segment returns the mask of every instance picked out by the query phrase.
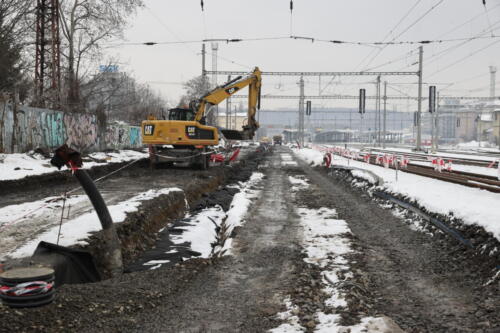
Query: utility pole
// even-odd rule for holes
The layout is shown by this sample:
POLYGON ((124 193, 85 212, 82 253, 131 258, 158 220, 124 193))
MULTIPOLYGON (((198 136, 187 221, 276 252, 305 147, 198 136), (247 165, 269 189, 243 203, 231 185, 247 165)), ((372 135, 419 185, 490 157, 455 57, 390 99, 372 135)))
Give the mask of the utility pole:
MULTIPOLYGON (((229 128, 229 117, 231 106, 231 99, 229 96, 226 100, 226 108, 225 123, 225 127, 228 128, 229 128)), ((231 80, 231 75, 228 75, 227 83, 228 82, 231 80)))
POLYGON ((489 67, 490 71, 490 98, 492 98, 492 100, 495 96, 495 89, 496 73, 497 69, 495 66, 491 66, 489 67))
POLYGON ((301 145, 301 147, 304 147, 304 102, 305 98, 304 89, 304 83, 303 76, 300 77, 299 85, 300 89, 299 104, 299 130, 298 128, 299 136, 299 141, 301 145))
POLYGON ((380 148, 381 144, 381 78, 379 75, 377 78, 378 99, 378 103, 377 108, 378 112, 377 137, 378 145, 380 148))
MULTIPOLYGON (((375 82, 375 108, 374 121, 373 130, 375 134, 373 137, 376 138, 376 133, 378 121, 377 117, 378 115, 377 108, 378 100, 378 96, 377 94, 378 90, 377 79, 375 82)), ((369 132, 368 137, 368 143, 371 144, 371 136, 369 132)), ((376 145, 376 142, 375 143, 376 145)))
POLYGON ((376 81, 376 89, 375 110, 375 115, 374 134, 374 138, 376 142, 377 143, 375 144, 380 146, 380 91, 380 75, 378 75, 376 81))
POLYGON ((423 46, 419 46, 419 60, 418 83, 418 97, 417 122, 417 129, 416 148, 417 152, 422 150, 421 143, 421 122, 422 92, 423 60, 423 46))
MULTIPOLYGON (((212 70, 213 74, 212 79, 212 86, 213 88, 217 87, 217 65, 218 57, 217 59, 218 47, 218 43, 214 42, 212 44, 211 42, 212 56, 212 70)), ((219 111, 218 105, 214 105, 216 106, 213 106, 213 110, 208 118, 210 120, 211 125, 216 125, 218 121, 219 111)))
POLYGON ((386 127, 387 109, 387 81, 385 81, 384 84, 384 98, 383 96, 384 102, 383 123, 383 132, 382 143, 384 150, 386 147, 386 127))
POLYGON ((59 11, 59 0, 37 0, 35 10, 36 20, 35 65, 35 104, 39 107, 48 107, 56 109, 60 107, 61 87, 60 58, 59 11))
POLYGON ((206 56, 205 43, 203 43, 202 46, 202 74, 203 82, 205 81, 206 77, 206 56))
POLYGON ((436 101, 435 123, 435 138, 434 142, 435 146, 435 151, 437 151, 439 146, 439 92, 437 92, 436 101))

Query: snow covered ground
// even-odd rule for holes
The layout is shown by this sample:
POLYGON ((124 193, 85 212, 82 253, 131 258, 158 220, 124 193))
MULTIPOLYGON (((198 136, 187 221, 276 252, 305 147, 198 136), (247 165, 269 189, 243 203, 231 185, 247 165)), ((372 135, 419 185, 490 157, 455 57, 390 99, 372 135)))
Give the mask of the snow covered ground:
MULTIPOLYGON (((0 154, 0 180, 11 180, 23 178, 27 176, 31 176, 54 172, 58 170, 50 164, 50 159, 48 159, 39 154, 17 154, 0 154)), ((89 154, 89 158, 97 160, 104 160, 108 163, 117 163, 130 161, 148 157, 148 153, 129 150, 123 150, 116 152, 108 152, 110 153, 98 152, 89 154)), ((92 162, 84 162, 83 168, 87 169, 98 165, 102 165, 104 164, 94 161, 92 162)))
MULTIPOLYGON (((388 192, 405 196, 417 202, 428 211, 444 215, 451 214, 467 224, 475 224, 481 226, 500 241, 500 234, 500 198, 499 194, 425 177, 399 171, 396 180, 396 171, 371 164, 351 160, 335 155, 332 162, 332 166, 352 166, 364 170, 369 170, 385 181, 379 188, 388 192)), ((296 155, 307 162, 314 165, 321 165, 324 153, 311 149, 305 148, 293 150, 296 155)), ((364 178, 368 181, 374 181, 371 175, 356 171, 356 176, 364 178)))
MULTIPOLYGON (((59 245, 68 246, 79 244, 86 244, 85 239, 93 232, 101 230, 102 228, 96 213, 93 209, 88 212, 80 215, 63 223, 61 229, 59 245)), ((17 205, 14 205, 5 207, 0 210, 0 230, 6 223, 10 223, 5 228, 12 226, 12 221, 19 220, 16 224, 22 224, 25 230, 29 230, 29 223, 34 217, 45 214, 48 214, 55 209, 60 209, 61 202, 52 202, 47 205, 40 207, 40 201, 17 205), (31 213, 26 214, 27 209, 31 209, 34 206, 39 208, 31 213)), ((38 245, 40 241, 56 243, 59 230, 58 223, 38 235, 33 235, 30 240, 22 244, 14 243, 10 249, 2 248, 2 252, 0 255, 0 261, 9 258, 19 258, 31 256, 38 245)), ((125 220, 127 213, 137 211, 142 201, 150 200, 163 194, 167 194, 173 191, 183 191, 178 188, 165 188, 158 190, 151 190, 140 193, 129 199, 108 207, 110 213, 112 218, 115 223, 123 222, 125 220)), ((88 200, 86 196, 81 195, 68 199, 71 203, 76 204, 82 201, 88 200)), ((15 226, 19 229, 19 225, 15 226)))

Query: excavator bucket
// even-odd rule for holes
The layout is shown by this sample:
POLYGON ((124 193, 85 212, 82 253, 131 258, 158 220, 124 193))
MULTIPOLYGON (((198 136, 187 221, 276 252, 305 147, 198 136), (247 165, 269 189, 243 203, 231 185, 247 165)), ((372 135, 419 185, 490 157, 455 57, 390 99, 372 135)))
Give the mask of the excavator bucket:
POLYGON ((228 129, 221 129, 221 131, 224 136, 227 140, 244 140, 246 139, 243 131, 232 130, 228 129))

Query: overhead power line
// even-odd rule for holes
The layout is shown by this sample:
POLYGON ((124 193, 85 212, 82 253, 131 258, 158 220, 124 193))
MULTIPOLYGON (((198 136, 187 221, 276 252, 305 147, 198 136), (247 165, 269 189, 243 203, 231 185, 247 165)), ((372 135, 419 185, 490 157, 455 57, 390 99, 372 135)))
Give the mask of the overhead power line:
POLYGON ((318 39, 313 37, 301 36, 290 36, 286 37, 282 36, 270 37, 244 38, 213 38, 194 40, 162 41, 130 42, 111 44, 108 46, 137 46, 144 45, 148 46, 161 45, 190 44, 196 44, 208 42, 218 42, 233 43, 257 41, 278 40, 285 40, 289 39, 298 40, 305 40, 313 42, 311 43, 318 42, 337 44, 343 44, 365 46, 379 46, 402 45, 438 44, 451 42, 464 41, 470 41, 480 39, 495 39, 500 38, 500 35, 493 35, 487 36, 479 36, 444 39, 424 40, 390 41, 388 42, 378 41, 356 41, 327 39, 318 39))
MULTIPOLYGON (((393 32, 399 25, 401 23, 404 21, 422 0, 417 0, 413 6, 408 10, 398 22, 386 35, 383 39, 382 41, 386 42, 386 40, 393 32)), ((355 67, 357 69, 362 64, 369 58, 371 57, 373 50, 355 67)), ((382 50, 378 50, 378 52, 370 61, 367 65, 368 67, 374 59, 382 50)))
POLYGON ((454 62, 434 72, 427 76, 427 77, 431 77, 460 63, 465 60, 491 47, 499 43, 500 41, 500 40, 496 40, 496 41, 485 46, 471 53, 466 56, 461 58, 454 62))
MULTIPOLYGON (((399 34, 392 38, 390 42, 393 42, 409 30, 424 18, 437 7, 445 0, 441 0, 436 4, 434 5, 420 16, 414 21, 409 25, 401 32, 399 34)), ((385 49, 386 45, 391 45, 389 44, 385 44, 385 46, 376 53, 370 60, 366 66, 369 66, 378 55, 385 49)), ((430 42, 428 43, 424 43, 426 44, 430 44, 430 42)))

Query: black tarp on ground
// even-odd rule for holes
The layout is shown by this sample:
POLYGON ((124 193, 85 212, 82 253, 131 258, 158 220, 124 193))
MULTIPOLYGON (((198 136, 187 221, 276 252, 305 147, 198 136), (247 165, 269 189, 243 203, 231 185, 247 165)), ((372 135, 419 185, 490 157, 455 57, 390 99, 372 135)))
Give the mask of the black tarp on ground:
POLYGON ((70 284, 96 282, 101 280, 100 276, 97 270, 91 254, 85 251, 73 249, 42 241, 39 244, 32 257, 32 259, 35 263, 39 263, 47 265, 51 267, 55 270, 55 282, 56 286, 60 286, 65 283, 70 284))

